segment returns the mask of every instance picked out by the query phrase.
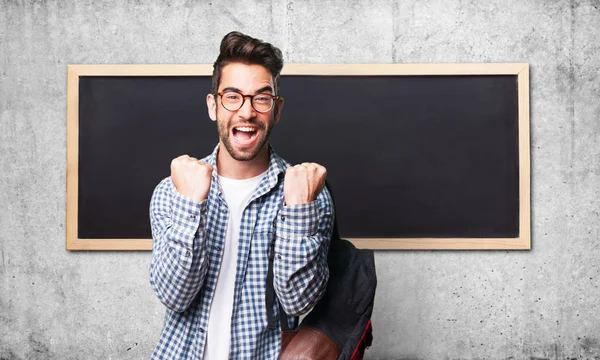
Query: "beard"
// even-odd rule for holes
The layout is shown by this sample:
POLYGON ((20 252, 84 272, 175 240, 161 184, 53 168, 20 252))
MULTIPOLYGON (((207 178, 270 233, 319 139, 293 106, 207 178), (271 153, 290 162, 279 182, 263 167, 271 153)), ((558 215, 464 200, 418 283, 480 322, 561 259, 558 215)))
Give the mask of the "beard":
MULTIPOLYGON (((238 161, 248 161, 252 160, 256 157, 266 144, 274 125, 274 119, 272 115, 267 125, 259 122, 252 118, 248 123, 254 125, 258 128, 258 132, 256 142, 254 146, 247 148, 237 149, 233 146, 231 137, 233 125, 230 127, 223 121, 217 121, 219 137, 232 158, 238 161)), ((240 125, 239 123, 234 125, 236 126, 240 125)))

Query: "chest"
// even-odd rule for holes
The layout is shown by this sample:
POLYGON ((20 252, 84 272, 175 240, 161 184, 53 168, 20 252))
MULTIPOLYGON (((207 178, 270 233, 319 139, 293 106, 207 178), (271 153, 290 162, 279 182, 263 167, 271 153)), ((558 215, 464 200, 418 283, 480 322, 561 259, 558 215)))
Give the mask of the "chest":
MULTIPOLYGON (((283 183, 281 182, 269 189, 264 183, 258 186, 256 190, 249 196, 245 198, 242 204, 238 204, 232 207, 228 202, 223 190, 218 183, 212 183, 207 206, 207 245, 213 249, 222 249, 227 231, 239 231, 238 262, 244 262, 249 257, 264 257, 268 256, 269 245, 274 235, 275 218, 283 205, 283 183), (230 227, 233 218, 236 218, 235 227, 230 227)), ((212 251, 217 259, 220 255, 218 251, 212 251)))

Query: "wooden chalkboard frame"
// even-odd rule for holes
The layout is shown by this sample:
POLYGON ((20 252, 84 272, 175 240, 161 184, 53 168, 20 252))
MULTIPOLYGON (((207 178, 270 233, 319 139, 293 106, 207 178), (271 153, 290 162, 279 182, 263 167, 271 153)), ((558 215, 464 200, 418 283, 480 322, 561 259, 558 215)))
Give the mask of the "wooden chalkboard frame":
MULTIPOLYGON (((404 76, 453 75, 516 75, 518 83, 519 183, 519 236, 515 238, 393 238, 350 238, 357 247, 378 250, 525 250, 531 249, 530 228, 530 148, 529 115, 529 65, 525 63, 506 63, 504 64, 376 64, 289 64, 284 67, 282 75, 321 75, 325 76, 348 75, 385 75, 404 76)), ((79 128, 79 76, 210 76, 212 72, 212 65, 197 64, 193 65, 86 65, 68 65, 67 111, 67 190, 66 213, 66 250, 152 250, 152 239, 78 239, 78 190, 79 128)))

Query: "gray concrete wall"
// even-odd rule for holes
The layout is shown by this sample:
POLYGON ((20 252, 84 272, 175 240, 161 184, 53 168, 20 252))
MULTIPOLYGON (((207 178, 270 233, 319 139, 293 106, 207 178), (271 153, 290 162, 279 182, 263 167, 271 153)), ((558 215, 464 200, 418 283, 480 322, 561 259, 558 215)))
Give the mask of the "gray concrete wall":
POLYGON ((159 336, 164 311, 148 284, 149 252, 65 252, 66 134, 66 85, 67 63, 213 63, 221 37, 234 28, 279 45, 288 63, 529 62, 531 67, 532 251, 425 252, 376 252, 379 286, 373 318, 375 343, 367 353, 367 359, 535 359, 600 358, 600 245, 599 239, 600 179, 600 2, 596 0, 566 1, 503 0, 369 1, 264 1, 146 1, 0 1, 0 359, 143 359, 149 356, 159 336))

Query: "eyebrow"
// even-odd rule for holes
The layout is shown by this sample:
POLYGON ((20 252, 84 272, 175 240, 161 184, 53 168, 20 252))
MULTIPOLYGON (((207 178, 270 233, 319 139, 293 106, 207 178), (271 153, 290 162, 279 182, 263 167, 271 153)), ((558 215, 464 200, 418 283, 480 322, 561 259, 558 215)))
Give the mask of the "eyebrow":
MULTIPOLYGON (((255 93, 258 94, 266 92, 270 92, 273 93, 273 88, 269 85, 267 85, 257 90, 255 93)), ((242 92, 240 89, 233 87, 227 87, 222 90, 222 92, 234 91, 233 92, 243 93, 242 92)))

